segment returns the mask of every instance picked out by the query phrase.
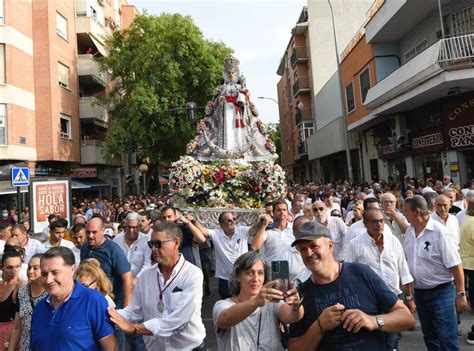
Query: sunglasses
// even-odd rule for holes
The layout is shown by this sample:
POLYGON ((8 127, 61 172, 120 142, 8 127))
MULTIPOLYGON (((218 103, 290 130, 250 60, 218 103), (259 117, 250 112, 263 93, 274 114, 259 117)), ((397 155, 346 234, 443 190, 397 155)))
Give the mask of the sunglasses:
POLYGON ((166 240, 157 240, 153 241, 151 240, 147 242, 147 243, 150 249, 151 248, 155 247, 159 249, 161 248, 163 243, 173 241, 176 239, 168 239, 166 240))
POLYGON ((343 217, 341 216, 343 215, 339 214, 335 213, 337 214, 333 214, 330 216, 337 217, 343 217))
POLYGON ((323 207, 314 207, 312 208, 313 212, 318 212, 316 211, 322 212, 326 209, 323 207))
POLYGON ((89 288, 91 288, 89 287, 97 281, 95 280, 91 281, 91 282, 87 284, 83 284, 84 287, 89 288))
POLYGON ((222 221, 225 223, 232 223, 236 221, 235 218, 231 218, 226 220, 222 221))

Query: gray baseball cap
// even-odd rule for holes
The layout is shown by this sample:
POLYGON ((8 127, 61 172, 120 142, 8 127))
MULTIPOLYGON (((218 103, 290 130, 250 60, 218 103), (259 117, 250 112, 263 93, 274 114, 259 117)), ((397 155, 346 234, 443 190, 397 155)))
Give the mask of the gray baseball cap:
POLYGON ((302 225, 295 235, 295 241, 291 245, 293 248, 299 242, 304 240, 309 241, 315 240, 319 238, 324 237, 331 239, 331 235, 328 228, 316 222, 307 222, 302 225))

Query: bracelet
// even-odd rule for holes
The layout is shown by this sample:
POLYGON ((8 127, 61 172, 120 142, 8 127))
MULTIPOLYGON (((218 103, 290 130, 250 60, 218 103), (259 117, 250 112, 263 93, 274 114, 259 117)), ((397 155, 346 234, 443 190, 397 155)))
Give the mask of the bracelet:
POLYGON ((325 332, 320 322, 319 317, 317 320, 317 323, 319 327, 322 334, 326 333, 325 332))

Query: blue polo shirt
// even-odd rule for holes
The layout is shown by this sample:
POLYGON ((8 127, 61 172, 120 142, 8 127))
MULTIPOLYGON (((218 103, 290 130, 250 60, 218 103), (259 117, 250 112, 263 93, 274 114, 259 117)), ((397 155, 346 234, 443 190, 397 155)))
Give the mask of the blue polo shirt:
POLYGON ((100 263, 102 269, 113 285, 113 290, 115 297, 115 303, 117 304, 117 308, 122 308, 124 295, 123 292, 123 283, 122 276, 123 274, 131 271, 131 266, 123 250, 114 242, 108 239, 107 238, 101 246, 92 248, 88 243, 84 243, 81 249, 81 261, 82 261, 88 258, 96 258, 100 263))
POLYGON ((115 331, 108 317, 107 307, 108 307, 107 301, 101 293, 95 290, 84 287, 76 280, 72 295, 55 310, 50 302, 49 298, 41 300, 35 307, 31 324, 31 333, 30 350, 36 351, 54 351, 101 350, 99 340, 107 336, 114 334, 115 331))

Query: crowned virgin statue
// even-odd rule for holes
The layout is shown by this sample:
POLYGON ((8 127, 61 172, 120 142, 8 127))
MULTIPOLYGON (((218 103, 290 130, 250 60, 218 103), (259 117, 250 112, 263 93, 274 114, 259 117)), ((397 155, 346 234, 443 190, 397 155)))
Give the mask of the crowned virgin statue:
POLYGON ((273 160, 277 158, 274 144, 268 136, 264 125, 258 117, 258 110, 250 99, 250 95, 246 85, 245 77, 239 73, 239 61, 231 55, 224 60, 223 83, 216 88, 212 100, 207 103, 204 118, 199 121, 198 126, 199 134, 187 145, 187 154, 201 161, 213 161, 230 159, 248 161, 256 161, 273 160))

